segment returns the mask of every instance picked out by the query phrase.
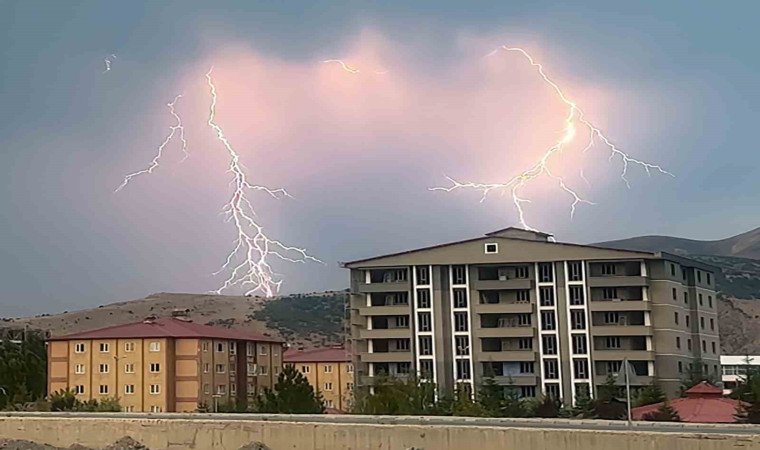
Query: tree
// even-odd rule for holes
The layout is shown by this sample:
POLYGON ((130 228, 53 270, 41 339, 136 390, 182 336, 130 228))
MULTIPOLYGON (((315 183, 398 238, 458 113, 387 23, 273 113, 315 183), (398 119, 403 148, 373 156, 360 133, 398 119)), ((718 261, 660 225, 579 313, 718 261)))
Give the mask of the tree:
POLYGON ((451 415, 456 416, 478 417, 486 415, 480 404, 473 399, 472 393, 469 384, 459 383, 454 390, 453 401, 451 407, 451 415))
POLYGON ((640 390, 633 403, 633 407, 637 407, 664 402, 666 400, 666 396, 658 384, 653 383, 640 390))
POLYGON ((502 416, 505 398, 504 397, 504 387, 496 383, 493 377, 487 376, 482 379, 481 385, 477 393, 477 400, 484 415, 488 417, 498 417, 502 416))
POLYGON ((642 420, 649 421, 677 422, 681 422, 681 419, 677 412, 672 407, 668 401, 663 401, 658 409, 642 416, 642 420))
POLYGON ((620 388, 616 383, 616 378, 610 373, 604 383, 597 388, 597 398, 592 402, 593 408, 593 417, 608 420, 620 420, 626 416, 626 407, 625 403, 618 401, 617 398, 620 393, 620 388))
POLYGON ((73 411, 77 405, 82 404, 76 397, 75 392, 69 389, 64 389, 64 390, 55 392, 51 394, 49 400, 51 404, 51 411, 73 411))
POLYGON ((513 418, 526 417, 528 413, 525 401, 520 398, 518 390, 515 386, 510 385, 505 390, 505 395, 502 403, 501 414, 502 417, 508 417, 513 418))
POLYGON ((575 400, 575 405, 570 409, 572 417, 585 418, 592 418, 595 416, 594 409, 594 402, 590 395, 588 387, 585 386, 577 390, 575 400))
POLYGON ((531 416, 543 418, 558 418, 562 409, 562 401, 554 396, 552 395, 545 395, 540 398, 533 404, 531 416))
POLYGON ((35 332, 27 332, 21 341, 0 340, 0 410, 10 405, 32 402, 45 396, 47 383, 46 375, 47 363, 47 354, 43 338, 35 332))
POLYGON ((750 358, 747 356, 744 378, 737 386, 732 393, 732 396, 740 401, 737 411, 736 417, 738 422, 743 423, 756 424, 760 423, 760 369, 756 366, 750 364, 750 358))
POLYGON ((293 365, 286 365, 281 372, 273 389, 267 388, 256 400, 254 406, 257 412, 299 414, 324 413, 324 406, 321 394, 315 391, 306 378, 293 365))
POLYGON ((454 397, 437 399, 437 387, 434 383, 412 377, 404 378, 384 376, 377 376, 373 384, 374 392, 370 392, 367 388, 355 391, 353 412, 360 414, 389 415, 435 415, 450 414, 453 407, 454 397))
POLYGON ((706 381, 711 384, 715 384, 716 382, 715 376, 711 375, 706 369, 706 366, 701 359, 697 358, 688 366, 687 372, 682 379, 681 396, 685 396, 685 392, 692 387, 693 387, 704 381, 706 381))

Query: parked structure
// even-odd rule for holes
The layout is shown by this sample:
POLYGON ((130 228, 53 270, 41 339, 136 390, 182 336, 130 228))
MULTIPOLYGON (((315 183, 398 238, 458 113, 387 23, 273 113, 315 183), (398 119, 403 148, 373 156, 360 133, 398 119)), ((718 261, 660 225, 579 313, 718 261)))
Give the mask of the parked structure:
POLYGON ((513 383, 526 398, 547 392, 569 401, 581 389, 588 389, 592 395, 599 384, 618 372, 625 357, 635 369, 640 387, 656 380, 671 397, 676 395, 688 366, 698 359, 717 377, 720 363, 714 267, 671 254, 621 250, 554 242, 545 233, 509 228, 473 239, 344 263, 351 271, 351 331, 358 386, 370 386, 377 374, 404 375, 416 373, 449 391, 460 382, 476 389, 482 376, 491 375, 502 385, 513 383))
POLYGON ((68 388, 75 391, 80 401, 117 396, 125 412, 184 412, 196 410, 202 402, 212 408, 216 404, 228 404, 233 401, 246 403, 263 388, 272 386, 282 367, 283 340, 229 329, 196 324, 183 317, 153 319, 63 336, 50 338, 48 348, 48 392, 54 392, 68 388))
POLYGON ((722 378, 724 394, 729 395, 738 383, 746 379, 748 366, 754 366, 755 369, 760 370, 760 356, 736 355, 721 355, 720 359, 722 368, 722 378))
POLYGON ((349 408, 354 387, 354 371, 350 353, 343 347, 336 348, 324 348, 305 351, 300 351, 293 349, 288 350, 284 356, 284 364, 291 364, 305 376, 313 387, 322 394, 326 408, 341 411, 345 411, 349 408))
MULTIPOLYGON (((669 404, 678 415, 683 422, 707 423, 737 423, 736 415, 741 402, 737 400, 724 397, 722 389, 707 382, 703 382, 687 390, 685 398, 670 399, 669 404)), ((664 403, 657 403, 632 409, 633 420, 646 420, 645 416, 658 410, 664 403)))

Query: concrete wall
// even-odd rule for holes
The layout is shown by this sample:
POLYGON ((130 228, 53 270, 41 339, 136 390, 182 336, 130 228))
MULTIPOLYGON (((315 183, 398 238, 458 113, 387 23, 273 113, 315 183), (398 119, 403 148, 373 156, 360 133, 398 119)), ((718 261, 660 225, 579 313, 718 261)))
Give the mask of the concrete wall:
POLYGON ((334 418, 324 417, 299 422, 289 421, 287 416, 251 416, 249 420, 217 420, 207 417, 190 418, 186 416, 151 418, 47 416, 15 413, 0 417, 0 438, 25 439, 65 447, 75 443, 93 447, 104 447, 122 436, 128 435, 153 449, 199 449, 234 450, 251 441, 259 441, 273 449, 326 450, 372 449, 406 450, 410 449, 439 450, 470 448, 489 450, 553 449, 558 450, 606 450, 610 449, 641 450, 661 449, 676 450, 727 450, 760 448, 760 435, 756 430, 741 426, 724 426, 721 433, 715 433, 715 427, 706 426, 703 434, 686 428, 683 432, 613 431, 603 429, 621 426, 601 421, 573 421, 574 425, 600 429, 562 429, 563 420, 544 421, 548 428, 529 428, 536 421, 467 419, 439 418, 433 423, 426 424, 424 419, 412 418, 362 417, 353 422, 350 416, 334 418))

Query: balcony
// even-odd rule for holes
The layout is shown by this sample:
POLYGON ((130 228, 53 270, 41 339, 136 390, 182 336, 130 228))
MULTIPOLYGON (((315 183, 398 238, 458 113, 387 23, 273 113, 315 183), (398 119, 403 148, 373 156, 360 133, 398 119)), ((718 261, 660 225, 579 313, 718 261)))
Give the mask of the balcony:
POLYGON ((623 325, 605 324, 603 325, 593 325, 591 328, 591 334, 594 336, 653 336, 653 329, 651 326, 641 325, 623 325))
POLYGON ((532 288, 532 281, 529 279, 522 279, 514 278, 516 279, 476 280, 473 283, 473 288, 477 290, 528 290, 532 288))
POLYGON ((594 351, 594 359, 600 361, 619 361, 625 359, 631 360, 654 361, 655 357, 654 351, 625 349, 598 349, 594 351))
POLYGON ((481 338, 498 338, 521 337, 533 337, 535 333, 534 328, 531 324, 527 326, 513 327, 481 327, 476 329, 477 336, 481 338))
POLYGON ((389 352, 360 353, 360 361, 368 363, 391 362, 412 362, 412 353, 409 351, 387 351, 389 352))
POLYGON ((519 302, 503 303, 499 303, 482 303, 474 305, 474 309, 477 313, 486 314, 513 313, 533 313, 533 305, 529 302, 519 302))
POLYGON ((411 283, 407 280, 402 281, 396 281, 365 283, 359 283, 358 289, 360 293, 371 293, 394 292, 408 292, 411 288, 411 283))
POLYGON ((481 362, 527 362, 536 360, 536 352, 533 350, 509 350, 507 351, 481 351, 476 354, 476 358, 481 362))
POLYGON ((392 305, 388 306, 380 306, 362 307, 358 308, 360 316, 379 316, 388 315, 392 316, 399 315, 408 315, 411 313, 411 309, 409 305, 392 305))
POLYGON ((588 277, 587 283, 589 287, 623 287, 628 286, 639 287, 648 286, 649 282, 647 278, 639 275, 612 275, 608 276, 594 276, 588 277))
POLYGON ((640 300, 630 300, 612 299, 610 300, 593 300, 589 303, 589 307, 592 312, 595 311, 651 311, 651 303, 640 300))
POLYGON ((387 339, 406 338, 410 338, 411 334, 411 328, 382 328, 380 329, 371 329, 373 330, 364 329, 359 331, 359 337, 362 339, 387 339))
POLYGON ((500 385, 525 386, 533 386, 537 385, 537 375, 527 375, 519 374, 521 375, 503 376, 499 376, 493 377, 495 382, 500 385))

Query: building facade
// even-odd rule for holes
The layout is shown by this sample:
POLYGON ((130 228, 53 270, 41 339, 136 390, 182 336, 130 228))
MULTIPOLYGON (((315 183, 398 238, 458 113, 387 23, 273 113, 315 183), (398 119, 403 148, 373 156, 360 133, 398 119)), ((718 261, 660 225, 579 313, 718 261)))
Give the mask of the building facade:
POLYGON ((509 227, 474 239, 344 263, 351 271, 351 324, 352 346, 358 386, 371 386, 374 376, 415 374, 437 383, 445 391, 462 384, 476 390, 483 376, 492 376, 499 384, 515 386, 525 398, 549 393, 570 402, 582 388, 593 395, 597 387, 620 370, 623 360, 628 360, 636 372, 634 383, 640 387, 656 381, 670 396, 676 395, 690 364, 700 361, 710 373, 718 374, 720 361, 714 267, 670 254, 620 250, 553 242, 547 234, 509 227))
POLYGON ((346 411, 350 409, 354 387, 354 368, 350 355, 345 348, 324 348, 306 351, 288 350, 284 357, 284 364, 291 364, 305 376, 314 389, 322 395, 326 408, 342 411, 346 411))
POLYGON ((193 323, 185 318, 174 317, 155 319, 52 338, 48 341, 48 393, 69 389, 76 392, 77 398, 83 401, 94 399, 118 398, 124 412, 190 412, 204 404, 213 409, 214 405, 249 401, 265 387, 272 387, 282 367, 283 341, 271 337, 193 323))
POLYGON ((722 375, 723 391, 725 395, 729 395, 738 384, 745 381, 748 369, 756 370, 760 370, 760 356, 738 355, 721 355, 720 359, 722 368, 722 375))

